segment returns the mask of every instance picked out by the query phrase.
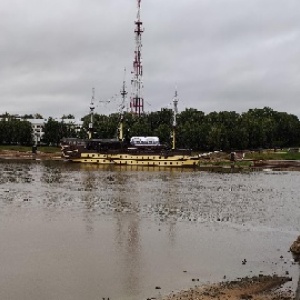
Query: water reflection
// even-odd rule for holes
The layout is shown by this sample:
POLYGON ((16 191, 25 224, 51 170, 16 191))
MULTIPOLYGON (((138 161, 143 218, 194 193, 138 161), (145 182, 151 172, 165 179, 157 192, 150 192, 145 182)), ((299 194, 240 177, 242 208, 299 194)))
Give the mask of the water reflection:
POLYGON ((30 173, 31 167, 29 164, 22 164, 20 165, 12 163, 8 163, 3 165, 2 172, 0 179, 0 184, 9 183, 31 183, 33 179, 30 173))
POLYGON ((3 203, 14 203, 29 202, 34 206, 42 206, 60 209, 84 209, 100 214, 111 214, 115 212, 130 213, 137 213, 141 216, 151 218, 160 223, 170 223, 170 234, 177 221, 184 221, 201 223, 214 222, 221 222, 227 224, 254 225, 258 223, 266 227, 271 221, 282 224, 291 224, 300 224, 300 216, 293 213, 294 207, 297 206, 298 189, 291 177, 299 177, 298 173, 279 173, 272 176, 264 174, 215 174, 184 170, 177 172, 172 169, 157 172, 155 168, 151 168, 149 172, 144 170, 137 172, 127 168, 106 166, 82 165, 49 163, 2 163, 3 171, 0 177, 0 186, 3 203), (287 198, 291 205, 286 205, 287 198))
POLYGON ((62 171, 60 167, 58 166, 52 165, 48 163, 46 163, 42 169, 43 171, 42 175, 40 178, 40 179, 42 183, 51 184, 58 183, 61 181, 62 177, 62 171))

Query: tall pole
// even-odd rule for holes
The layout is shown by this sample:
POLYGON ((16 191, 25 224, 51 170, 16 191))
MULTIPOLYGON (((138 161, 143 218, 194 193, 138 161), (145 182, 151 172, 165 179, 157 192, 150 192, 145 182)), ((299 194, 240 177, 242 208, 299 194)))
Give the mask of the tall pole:
POLYGON ((175 93, 173 100, 173 119, 172 141, 172 149, 174 150, 176 147, 176 133, 177 123, 178 105, 178 95, 177 90, 176 88, 175 93))
POLYGON ((93 88, 92 91, 92 96, 90 106, 90 118, 89 129, 88 138, 91 139, 92 139, 93 135, 93 118, 95 106, 94 107, 95 97, 95 88, 93 88))
POLYGON ((131 109, 131 112, 139 116, 144 113, 144 101, 142 93, 143 84, 142 79, 143 72, 142 59, 142 52, 141 54, 142 46, 142 34, 144 31, 143 24, 140 17, 141 13, 141 0, 137 0, 137 18, 135 22, 135 31, 134 29, 135 37, 135 46, 133 66, 133 77, 131 81, 132 87, 132 92, 130 105, 131 109))
POLYGON ((124 139, 124 111, 125 107, 126 97, 128 93, 126 90, 126 78, 125 80, 126 74, 126 67, 124 70, 124 77, 123 81, 122 90, 120 91, 122 98, 122 100, 120 110, 120 118, 118 139, 121 141, 125 140, 124 139))

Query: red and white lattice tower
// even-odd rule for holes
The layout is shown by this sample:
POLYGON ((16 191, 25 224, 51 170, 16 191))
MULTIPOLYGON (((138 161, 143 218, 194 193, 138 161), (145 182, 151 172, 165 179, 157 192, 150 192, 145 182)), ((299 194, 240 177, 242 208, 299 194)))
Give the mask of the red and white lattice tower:
POLYGON ((142 47, 142 40, 141 38, 144 31, 143 24, 140 18, 141 6, 141 0, 137 0, 138 7, 137 16, 135 23, 136 26, 134 31, 135 33, 135 46, 133 66, 133 70, 132 72, 133 76, 131 82, 131 88, 132 92, 130 104, 131 112, 139 116, 144 113, 144 101, 142 93, 143 85, 142 78, 143 72, 141 51, 142 47))

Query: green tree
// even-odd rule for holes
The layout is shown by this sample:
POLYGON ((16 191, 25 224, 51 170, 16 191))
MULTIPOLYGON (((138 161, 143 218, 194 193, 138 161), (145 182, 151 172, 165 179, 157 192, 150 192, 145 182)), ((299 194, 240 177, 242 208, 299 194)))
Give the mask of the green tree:
POLYGON ((35 115, 34 113, 34 118, 37 119, 43 119, 43 117, 40 113, 36 113, 35 115))
POLYGON ((64 113, 61 119, 75 119, 75 116, 72 114, 70 114, 66 115, 64 113))
POLYGON ((21 121, 16 123, 16 138, 19 144, 20 143, 22 145, 32 145, 33 141, 33 132, 31 124, 29 121, 21 121))
POLYGON ((68 128, 66 124, 62 122, 59 122, 50 117, 44 126, 44 133, 42 141, 46 144, 49 145, 54 145, 58 146, 60 142, 63 137, 68 137, 68 128))

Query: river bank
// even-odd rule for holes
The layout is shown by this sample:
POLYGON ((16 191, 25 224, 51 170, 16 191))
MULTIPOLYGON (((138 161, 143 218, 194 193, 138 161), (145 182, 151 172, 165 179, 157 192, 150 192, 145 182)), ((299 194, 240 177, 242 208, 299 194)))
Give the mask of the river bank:
POLYGON ((50 152, 36 151, 36 154, 31 151, 26 151, 8 150, 4 149, 6 150, 0 150, 0 159, 9 159, 28 160, 61 160, 61 153, 59 152, 50 152))
POLYGON ((235 281, 223 282, 215 284, 196 287, 185 291, 181 291, 177 293, 173 293, 161 299, 166 300, 212 300, 219 299, 242 300, 240 299, 249 300, 258 300, 267 299, 271 300, 288 299, 294 299, 294 293, 290 289, 284 290, 280 289, 285 283, 293 279, 286 277, 280 277, 275 275, 271 276, 264 276, 255 276, 250 278, 246 277, 235 281))
MULTIPOLYGON (((300 300, 300 273, 296 290, 293 291, 291 288, 286 286, 287 282, 293 281, 293 278, 285 276, 272 275, 263 275, 261 274, 258 276, 239 278, 238 280, 221 282, 214 284, 210 284, 199 286, 168 295, 161 299, 166 300, 213 300, 217 299, 228 300, 251 300, 279 300, 283 299, 288 300, 300 300)), ((300 248, 300 236, 292 243, 290 250, 294 254, 293 264, 299 262, 300 248)), ((286 270, 286 275, 289 274, 286 270)))

